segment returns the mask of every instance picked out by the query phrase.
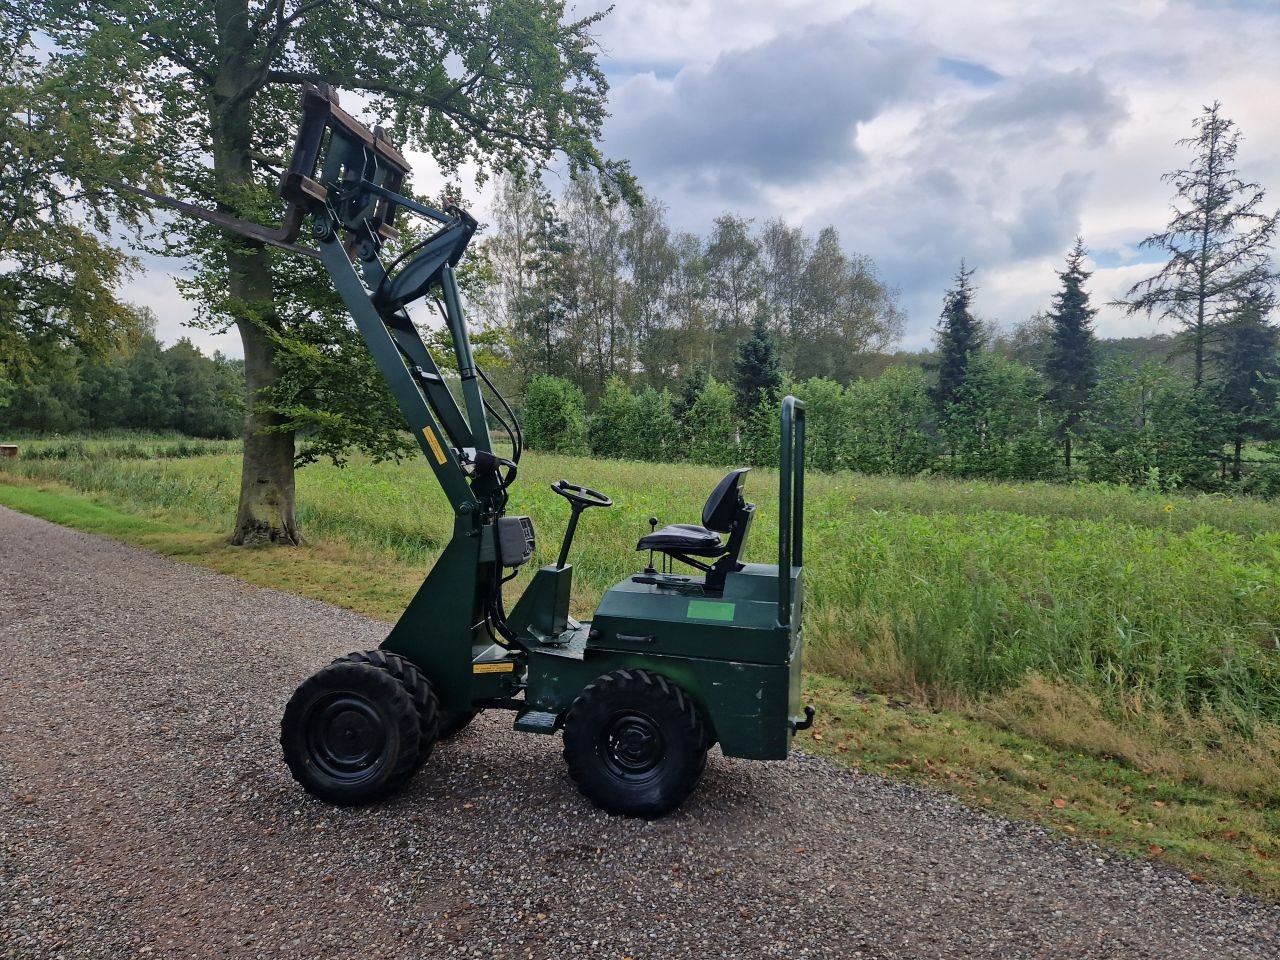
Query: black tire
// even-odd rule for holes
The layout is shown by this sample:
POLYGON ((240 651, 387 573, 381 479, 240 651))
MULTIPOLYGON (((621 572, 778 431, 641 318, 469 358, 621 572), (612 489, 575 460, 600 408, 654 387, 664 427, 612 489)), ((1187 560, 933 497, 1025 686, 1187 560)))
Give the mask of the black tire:
POLYGON ((678 807, 695 788, 705 767, 708 737, 699 709, 686 692, 660 674, 640 669, 620 669, 600 677, 585 688, 568 711, 564 727, 564 756, 571 776, 583 794, 597 806, 609 813, 651 819, 661 817, 678 807))
POLYGON ((286 706, 281 727, 281 743, 286 763, 294 777, 309 793, 333 804, 359 805, 383 798, 403 785, 416 769, 421 738, 419 714, 409 693, 394 676, 369 664, 343 661, 324 667, 299 686, 286 706))
POLYGON ((438 739, 442 741, 450 739, 462 733, 481 711, 477 710, 467 710, 459 711, 441 710, 439 726, 438 739))
POLYGON ((413 770, 420 769, 428 760, 437 741, 445 736, 441 731, 445 714, 438 708, 438 699, 428 679, 416 665, 401 655, 377 649, 368 651, 354 652, 333 661, 333 663, 350 662, 367 664, 384 671, 396 679, 410 696, 419 715, 420 727, 419 753, 413 770))

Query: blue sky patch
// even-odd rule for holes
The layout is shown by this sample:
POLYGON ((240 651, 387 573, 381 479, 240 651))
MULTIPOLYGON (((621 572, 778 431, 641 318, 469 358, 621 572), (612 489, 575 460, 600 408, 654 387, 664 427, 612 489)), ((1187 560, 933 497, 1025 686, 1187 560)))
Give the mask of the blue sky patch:
POLYGON ((1002 75, 978 63, 954 58, 941 57, 937 59, 936 68, 937 72, 947 76, 953 77, 971 85, 981 87, 987 87, 997 84, 1003 79, 1002 75))

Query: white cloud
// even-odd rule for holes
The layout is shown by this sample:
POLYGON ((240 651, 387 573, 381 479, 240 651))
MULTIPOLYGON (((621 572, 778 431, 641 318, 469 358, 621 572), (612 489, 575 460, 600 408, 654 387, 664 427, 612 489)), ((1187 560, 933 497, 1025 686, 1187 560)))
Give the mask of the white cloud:
MULTIPOLYGON (((850 247, 870 254, 899 288, 909 316, 907 346, 927 345, 947 285, 962 255, 979 270, 977 307, 984 316, 1011 324, 1046 306, 1056 284, 1053 273, 1077 231, 1103 263, 1092 280, 1094 303, 1101 305, 1153 270, 1135 244, 1166 221, 1171 191, 1159 176, 1190 158, 1174 141, 1186 135, 1201 105, 1217 98, 1246 135, 1240 159, 1243 173, 1270 188, 1272 202, 1280 205, 1280 4, 1255 0, 1075 0, 870 0, 650 0, 618 3, 597 29, 612 90, 607 150, 632 159, 646 189, 665 204, 676 227, 707 231, 714 216, 728 209, 761 220, 777 215, 815 230, 834 222, 850 247)), ((176 325, 190 313, 167 282, 151 273, 128 295, 157 309, 165 338, 206 336, 176 325)), ((1096 325, 1108 336, 1152 331, 1152 322, 1103 306, 1096 325)), ((574 4, 569 15, 585 15, 609 6, 608 0, 574 4)), ((413 155, 422 188, 432 176, 428 157, 413 155)), ((483 213, 487 190, 467 198, 483 213)))
MULTIPOLYGON (((1280 5, 1153 0, 1135 3, 999 0, 980 3, 909 0, 865 4, 656 2, 621 9, 602 24, 602 43, 616 61, 634 72, 617 77, 610 143, 642 145, 633 154, 642 183, 667 204, 678 226, 705 231, 714 215, 727 209, 762 219, 778 215, 814 230, 834 222, 848 246, 870 254, 901 293, 910 317, 906 346, 928 344, 944 291, 962 256, 979 269, 978 310, 1009 324, 1045 307, 1057 283, 1053 273, 1077 232, 1109 264, 1093 278, 1095 304, 1104 304, 1153 270, 1136 243, 1166 221, 1171 192, 1159 176, 1190 159, 1173 141, 1188 134, 1201 105, 1218 98, 1246 135, 1241 168, 1280 196, 1280 5), (789 92, 795 112, 777 127, 787 155, 773 158, 763 147, 744 165, 739 150, 768 139, 748 108, 760 88, 789 92), (883 50, 933 58, 940 68, 930 77, 875 69, 883 50), (825 105, 826 86, 861 85, 842 110, 825 105), (790 66, 799 84, 769 83, 790 66), (751 81, 743 78, 739 65, 765 64, 751 81), (714 137, 689 136, 701 123, 716 133, 714 137), (708 96, 707 87, 719 79, 726 92, 708 96)), ((1151 332, 1152 322, 1103 305, 1097 324, 1105 335, 1151 332)))

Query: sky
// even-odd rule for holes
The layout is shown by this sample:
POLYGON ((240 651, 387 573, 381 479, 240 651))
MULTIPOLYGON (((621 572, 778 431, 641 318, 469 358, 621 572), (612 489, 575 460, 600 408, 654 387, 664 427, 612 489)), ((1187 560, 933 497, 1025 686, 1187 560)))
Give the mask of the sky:
MULTIPOLYGON (((1102 336, 1146 335, 1168 329, 1155 320, 1105 305, 1156 270, 1163 259, 1138 243, 1167 222, 1173 193, 1160 175, 1187 164, 1192 153, 1174 142, 1189 135, 1202 106, 1216 100, 1244 134, 1238 160, 1242 175, 1267 187, 1270 208, 1280 207, 1280 0, 872 0, 618 0, 596 31, 611 90, 602 146, 607 156, 629 159, 647 195, 664 203, 673 227, 707 234, 715 217, 728 211, 763 222, 777 216, 814 234, 828 223, 838 228, 845 250, 870 255, 907 314, 903 349, 929 347, 944 294, 962 258, 976 270, 975 313, 1005 329, 1048 307, 1065 254, 1078 234, 1089 248, 1097 332, 1102 336)), ((241 355, 234 332, 220 337, 181 326, 190 313, 168 276, 181 264, 149 259, 127 296, 156 310, 162 340, 188 336, 204 349, 241 355)), ((585 15, 610 6, 598 0, 571 3, 571 13, 585 15)), ((483 221, 490 197, 478 190, 468 201, 483 221)), ((409 155, 419 170, 430 166, 428 157, 409 155)))

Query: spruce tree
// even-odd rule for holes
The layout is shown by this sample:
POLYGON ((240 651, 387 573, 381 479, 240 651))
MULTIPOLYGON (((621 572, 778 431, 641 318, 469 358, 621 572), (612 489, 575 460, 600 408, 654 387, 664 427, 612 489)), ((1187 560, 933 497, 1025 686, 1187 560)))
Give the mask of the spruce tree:
POLYGON ((966 268, 962 260, 952 288, 946 292, 937 335, 938 379, 933 395, 936 408, 942 413, 959 399, 967 378, 972 360, 980 353, 985 343, 985 335, 978 320, 973 317, 970 310, 975 289, 970 282, 975 270, 966 268))
POLYGON ((1268 252, 1280 222, 1280 211, 1268 213, 1262 207, 1266 191, 1258 184, 1241 180, 1235 165, 1241 135, 1231 120, 1222 115, 1219 102, 1212 103, 1193 123, 1197 135, 1177 142, 1197 152, 1190 166, 1164 175, 1175 187, 1174 214, 1165 230, 1147 237, 1140 246, 1168 252, 1169 260, 1157 274, 1132 286, 1123 304, 1130 313, 1141 311, 1172 319, 1182 327, 1193 358, 1193 384, 1199 388, 1206 378, 1206 359, 1220 322, 1227 318, 1247 291, 1259 286, 1270 288, 1277 281, 1268 252))
POLYGON ((1266 289, 1258 288, 1247 293, 1235 311, 1222 323, 1219 342, 1213 354, 1221 373, 1214 392, 1232 448, 1231 473, 1233 481, 1241 480, 1243 447, 1248 439, 1270 439, 1278 427, 1276 416, 1277 382, 1280 378, 1280 358, 1277 354, 1280 332, 1267 321, 1275 299, 1266 289))
POLYGON ((777 345, 774 337, 766 328, 762 319, 757 318, 754 324, 752 336, 739 344, 733 368, 735 396, 740 415, 745 418, 761 401, 779 386, 781 379, 777 345))
POLYGON ((1077 237, 1064 271, 1057 272, 1063 287, 1054 296, 1052 308, 1048 315, 1052 323, 1049 352, 1045 366, 1045 375, 1049 382, 1048 398, 1058 415, 1057 435, 1062 444, 1065 467, 1070 472, 1072 463, 1072 435, 1087 408, 1090 393, 1097 382, 1097 365, 1091 321, 1097 310, 1091 307, 1083 284, 1092 274, 1083 268, 1086 252, 1082 239, 1077 237))

